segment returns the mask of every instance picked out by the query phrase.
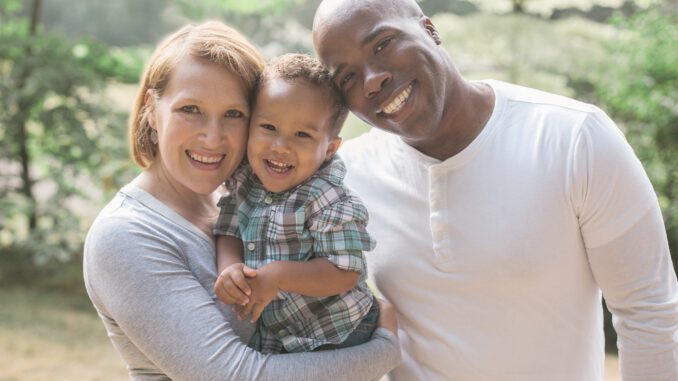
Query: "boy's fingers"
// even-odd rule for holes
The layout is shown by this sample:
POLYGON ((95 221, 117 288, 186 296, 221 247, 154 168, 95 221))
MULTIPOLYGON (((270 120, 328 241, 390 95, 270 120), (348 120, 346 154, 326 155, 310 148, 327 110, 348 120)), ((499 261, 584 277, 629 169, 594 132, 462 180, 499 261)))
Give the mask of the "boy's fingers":
POLYGON ((248 303, 245 305, 243 305, 243 307, 241 311, 241 316, 243 319, 250 315, 251 315, 254 305, 254 303, 248 303))
POLYGON ((254 277, 257 275, 256 270, 252 268, 247 266, 243 266, 242 270, 244 275, 249 278, 250 277, 254 277))
POLYGON ((249 296, 251 293, 251 289, 242 272, 235 272, 230 275, 230 279, 241 292, 249 296))
POLYGON ((234 303, 243 305, 248 303, 249 299, 247 295, 241 291, 241 289, 233 282, 232 278, 225 279, 222 288, 225 294, 227 294, 230 299, 234 303))
POLYGON ((259 303, 257 304, 256 304, 252 310, 251 322, 254 323, 257 321, 264 309, 265 305, 259 303))

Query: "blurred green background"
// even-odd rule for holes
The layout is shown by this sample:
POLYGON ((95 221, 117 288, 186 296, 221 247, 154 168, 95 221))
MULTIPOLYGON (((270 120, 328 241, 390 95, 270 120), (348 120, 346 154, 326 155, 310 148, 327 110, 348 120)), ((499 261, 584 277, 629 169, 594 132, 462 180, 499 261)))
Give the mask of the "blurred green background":
MULTIPOLYGON (((90 223, 107 200, 139 171, 127 156, 126 119, 136 94, 136 83, 153 46, 168 33, 189 22, 211 19, 223 20, 243 32, 268 58, 289 51, 312 52, 310 29, 317 0, 204 1, 174 0, 0 0, 0 380, 65 379, 117 380, 125 378, 124 366, 114 353, 84 293, 81 274, 82 244, 90 223)), ((675 265, 678 242, 678 1, 624 0, 425 0, 418 2, 436 24, 445 46, 468 79, 496 78, 592 102, 608 112, 624 132, 650 175, 662 208, 675 265)), ((342 134, 348 139, 369 129, 355 117, 350 117, 342 134)), ((608 350, 614 354, 616 337, 606 321, 608 350)))

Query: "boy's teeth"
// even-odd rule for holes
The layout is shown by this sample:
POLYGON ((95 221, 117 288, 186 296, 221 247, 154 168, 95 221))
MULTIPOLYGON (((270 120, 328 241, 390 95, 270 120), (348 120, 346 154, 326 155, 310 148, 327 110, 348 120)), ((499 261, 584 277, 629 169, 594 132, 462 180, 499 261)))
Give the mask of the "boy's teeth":
POLYGON ((293 166, 290 164, 285 163, 272 160, 266 160, 270 168, 274 171, 280 173, 282 173, 288 170, 293 166))
POLYGON ((391 103, 384 107, 383 112, 386 114, 390 114, 395 112, 399 110, 408 98, 412 90, 412 83, 407 88, 400 93, 391 103))

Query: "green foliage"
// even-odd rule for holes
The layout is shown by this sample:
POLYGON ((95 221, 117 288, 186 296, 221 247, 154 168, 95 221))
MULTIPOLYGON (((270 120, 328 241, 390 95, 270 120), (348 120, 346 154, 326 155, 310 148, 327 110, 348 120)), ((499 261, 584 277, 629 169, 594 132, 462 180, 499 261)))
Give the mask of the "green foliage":
MULTIPOLYGON (((642 162, 656 191, 665 221, 674 267, 678 266, 678 64, 678 9, 656 5, 627 18, 617 18, 612 21, 617 32, 605 45, 605 59, 595 61, 583 60, 590 67, 590 71, 570 71, 568 82, 578 97, 588 99, 600 106, 617 122, 642 162)), ((610 324, 610 314, 606 310, 606 348, 615 348, 616 335, 610 324)))
POLYGON ((103 93, 109 79, 131 80, 133 70, 104 46, 90 41, 71 42, 51 35, 31 35, 28 21, 17 16, 16 2, 4 1, 0 11, 0 117, 0 207, 3 211, 0 223, 0 253, 5 270, 0 276, 8 277, 6 271, 17 277, 26 263, 45 265, 42 270, 49 269, 48 263, 67 263, 80 252, 84 235, 81 204, 102 191, 92 184, 111 184, 111 188, 118 188, 112 181, 129 169, 125 144, 125 116, 110 110, 103 93), (7 270, 7 258, 17 265, 13 270, 7 270), (20 260, 10 255, 21 255, 20 260))
POLYGON ((301 0, 268 0, 250 1, 228 0, 205 0, 198 2, 187 0, 173 0, 180 8, 184 14, 192 18, 203 18, 211 11, 215 11, 220 10, 221 12, 234 13, 238 15, 267 14, 278 13, 293 4, 301 2, 301 0))
POLYGON ((674 267, 678 264, 678 9, 667 6, 655 6, 626 19, 616 18, 615 23, 620 32, 607 46, 609 60, 600 76, 592 79, 591 90, 601 104, 626 131, 627 137, 643 163, 658 195, 666 223, 668 236, 673 255, 674 267))
POLYGON ((492 78, 536 88, 567 96, 574 95, 566 80, 571 72, 582 73, 582 76, 595 75, 590 69, 591 62, 597 62, 606 58, 602 43, 612 35, 613 28, 580 18, 573 18, 556 21, 550 21, 522 14, 507 14, 503 15, 480 13, 462 17, 451 14, 442 14, 434 17, 433 21, 438 29, 444 45, 465 77, 472 79, 492 78))

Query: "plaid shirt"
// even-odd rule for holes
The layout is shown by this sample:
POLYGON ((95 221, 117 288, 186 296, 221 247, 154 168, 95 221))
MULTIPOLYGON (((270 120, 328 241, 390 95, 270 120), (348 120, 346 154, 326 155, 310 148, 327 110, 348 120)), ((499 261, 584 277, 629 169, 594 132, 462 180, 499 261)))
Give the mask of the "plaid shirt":
POLYGON ((338 344, 345 340, 370 309, 373 297, 366 283, 366 265, 362 252, 372 250, 376 244, 366 231, 368 213, 362 202, 342 184, 346 169, 342 160, 337 156, 325 164, 308 180, 292 189, 281 193, 271 193, 266 190, 248 165, 243 165, 226 184, 231 193, 221 198, 218 204, 222 208, 213 232, 218 235, 231 235, 242 239, 244 246, 244 263, 254 269, 275 261, 306 261, 315 257, 325 258, 342 270, 361 272, 360 280, 354 288, 341 295, 319 298, 284 292, 266 307, 257 323, 257 330, 250 343, 252 347, 265 353, 296 352, 309 351, 323 344, 338 344))

